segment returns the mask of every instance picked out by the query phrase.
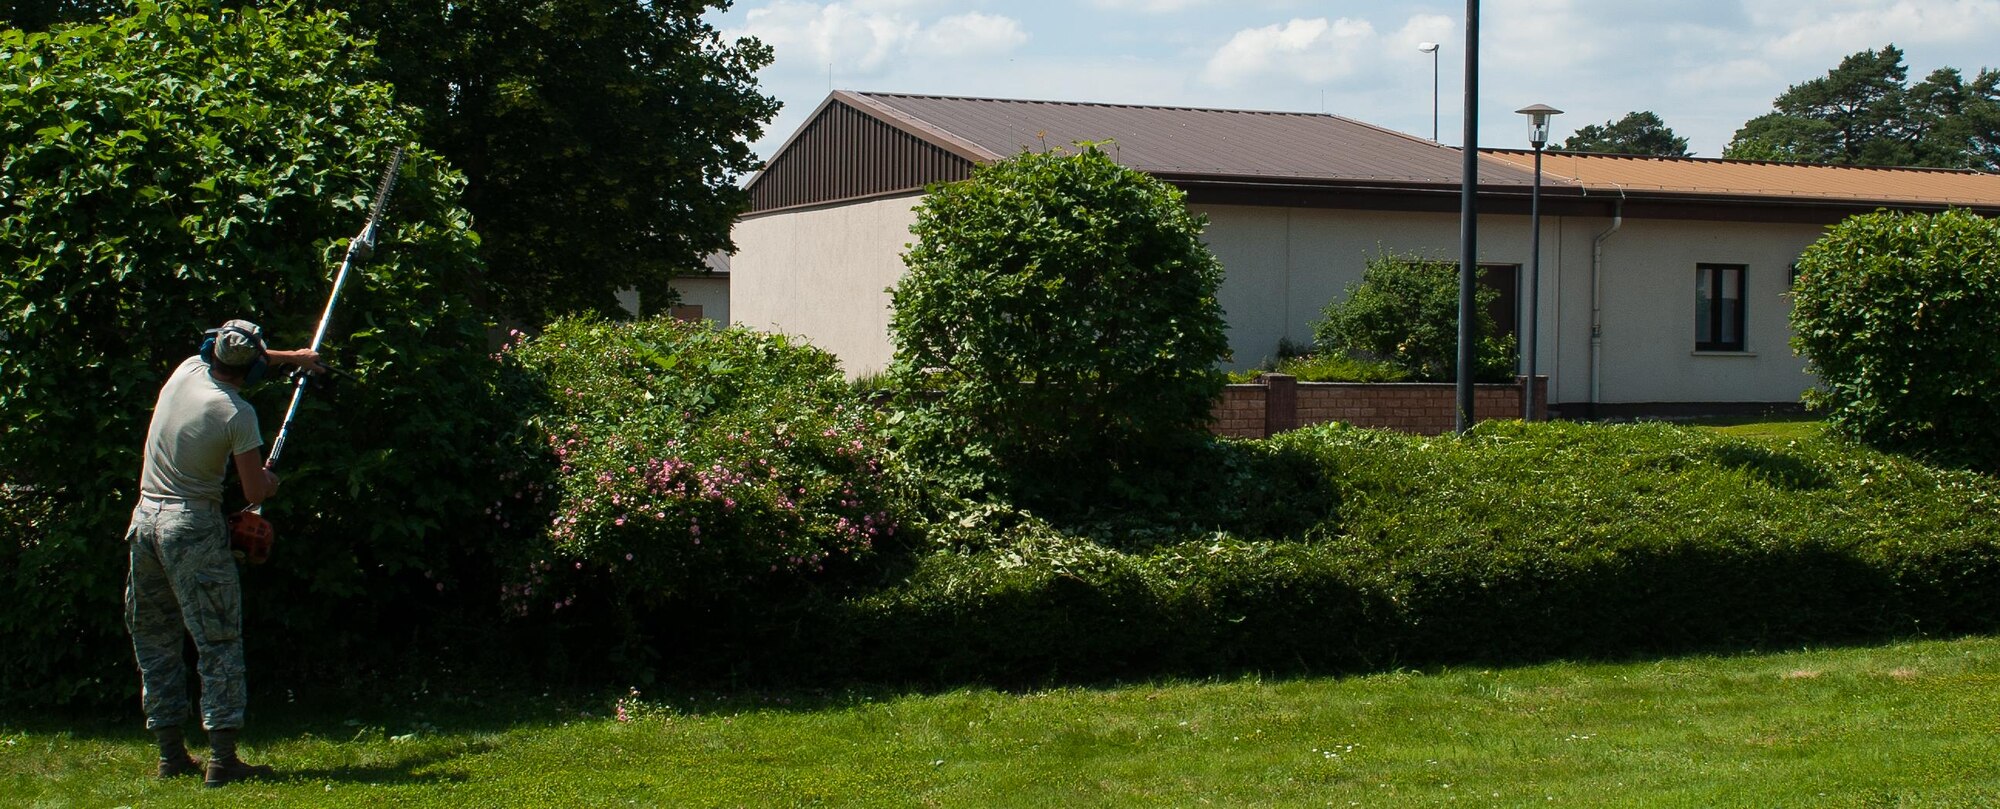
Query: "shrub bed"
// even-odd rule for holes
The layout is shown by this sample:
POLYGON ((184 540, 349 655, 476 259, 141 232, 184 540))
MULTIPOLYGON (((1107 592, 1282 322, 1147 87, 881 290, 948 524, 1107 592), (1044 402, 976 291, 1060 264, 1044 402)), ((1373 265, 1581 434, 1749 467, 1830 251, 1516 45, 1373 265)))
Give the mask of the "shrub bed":
POLYGON ((1251 383, 1268 370, 1290 375, 1303 382, 1401 382, 1410 380, 1410 373, 1389 363, 1338 354, 1309 354, 1284 358, 1265 364, 1269 367, 1230 372, 1226 380, 1233 384, 1251 383))
POLYGON ((1315 465, 1337 510, 1311 526, 1274 537, 1131 523, 1064 529, 1018 514, 968 519, 989 539, 966 545, 944 528, 907 578, 873 593, 805 606, 787 635, 745 645, 776 652, 749 663, 773 676, 1025 682, 1256 670, 1324 673, 1411 664, 1627 655, 1991 630, 2000 625, 2000 484, 1975 473, 1944 471, 1825 437, 1776 444, 1674 426, 1492 423, 1462 437, 1421 438, 1328 424, 1245 445, 1315 465))
POLYGON ((530 534, 503 595, 518 614, 555 616, 564 645, 580 651, 609 647, 626 657, 650 658, 653 640, 706 605, 727 604, 736 617, 720 624, 757 623, 756 604, 796 597, 799 589, 871 570, 871 557, 898 538, 903 502, 878 411, 861 403, 831 355, 775 335, 661 318, 627 323, 580 319, 558 321, 537 337, 518 335, 501 350, 511 393, 537 444, 523 458, 510 495, 490 506, 495 531, 530 534))

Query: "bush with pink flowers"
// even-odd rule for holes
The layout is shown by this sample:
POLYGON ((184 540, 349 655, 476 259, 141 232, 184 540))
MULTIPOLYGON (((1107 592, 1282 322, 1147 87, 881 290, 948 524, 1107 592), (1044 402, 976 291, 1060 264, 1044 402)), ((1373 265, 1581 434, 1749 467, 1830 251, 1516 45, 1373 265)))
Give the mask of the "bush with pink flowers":
POLYGON ((537 526, 542 551, 508 593, 523 610, 547 603, 558 610, 572 598, 547 573, 560 567, 570 588, 585 580, 593 590, 609 584, 613 598, 645 604, 722 595, 773 580, 812 580, 867 557, 896 536, 900 522, 889 456, 877 414, 851 393, 833 356, 783 337, 661 318, 621 324, 584 319, 558 321, 538 337, 514 336, 500 354, 537 402, 527 419, 549 474, 522 476, 511 499, 494 504, 493 516, 502 523, 537 526))

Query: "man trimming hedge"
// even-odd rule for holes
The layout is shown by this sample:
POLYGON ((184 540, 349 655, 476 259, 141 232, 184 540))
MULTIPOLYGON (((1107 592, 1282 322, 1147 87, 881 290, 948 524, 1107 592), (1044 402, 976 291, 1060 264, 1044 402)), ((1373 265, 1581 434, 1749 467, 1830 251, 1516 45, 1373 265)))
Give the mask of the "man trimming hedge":
POLYGON ((247 502, 258 504, 276 493, 280 480, 265 467, 258 451, 263 444, 255 409, 240 395, 240 387, 260 381, 272 362, 323 371, 314 350, 269 351, 256 324, 233 319, 211 332, 200 353, 183 361, 162 385, 144 447, 140 495, 126 535, 129 563, 125 601, 126 618, 142 680, 142 703, 159 748, 158 776, 165 778, 203 773, 205 768, 188 754, 181 725, 190 712, 182 637, 194 637, 202 685, 202 720, 213 750, 205 771, 204 786, 215 787, 246 778, 270 776, 273 768, 245 763, 237 756, 236 743, 243 724, 246 702, 240 583, 220 505, 228 466, 234 463, 247 502))

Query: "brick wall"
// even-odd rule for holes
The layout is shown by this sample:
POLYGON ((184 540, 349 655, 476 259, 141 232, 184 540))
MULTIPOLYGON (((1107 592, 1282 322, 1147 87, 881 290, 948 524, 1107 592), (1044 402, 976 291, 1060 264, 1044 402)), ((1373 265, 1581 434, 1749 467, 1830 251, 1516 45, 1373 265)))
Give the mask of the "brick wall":
POLYGON ((1267 386, 1259 384, 1227 385, 1224 395, 1214 408, 1214 420, 1210 428, 1218 435, 1236 438, 1260 438, 1266 436, 1267 386))
MULTIPOLYGON (((1416 434, 1437 435, 1453 430, 1457 388, 1451 383, 1327 383, 1299 382, 1287 375, 1266 374, 1253 384, 1228 385, 1214 409, 1213 432, 1226 437, 1257 438, 1301 426, 1336 421, 1366 427, 1388 428, 1416 434)), ((1521 378, 1510 384, 1481 384, 1475 386, 1474 415, 1476 420, 1520 418, 1522 406, 1521 378)), ((1547 419, 1546 377, 1537 377, 1537 417, 1547 419)))

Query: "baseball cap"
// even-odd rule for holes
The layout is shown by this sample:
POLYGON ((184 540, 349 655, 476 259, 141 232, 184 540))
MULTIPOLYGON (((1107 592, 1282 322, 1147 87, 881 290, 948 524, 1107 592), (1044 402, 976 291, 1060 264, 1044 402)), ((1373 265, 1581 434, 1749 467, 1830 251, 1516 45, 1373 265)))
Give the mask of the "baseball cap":
POLYGON ((216 338, 213 353, 216 362, 226 366, 242 368, 252 365, 266 350, 260 327, 247 320, 231 319, 218 328, 207 331, 216 338))

